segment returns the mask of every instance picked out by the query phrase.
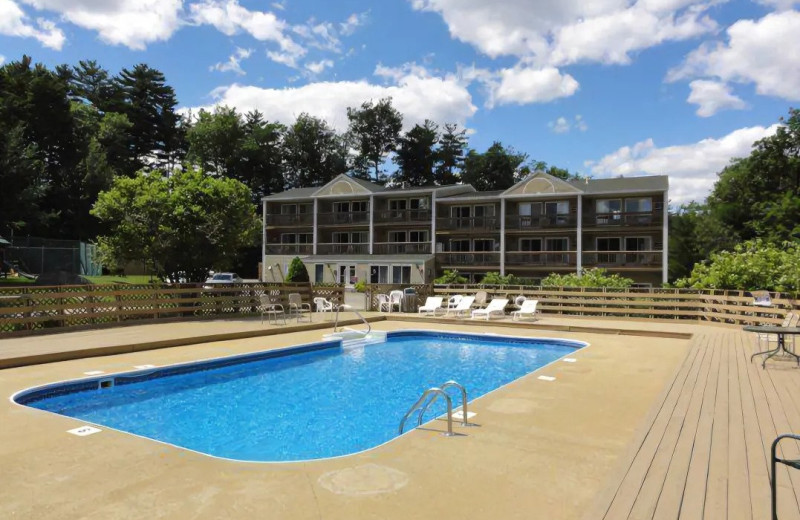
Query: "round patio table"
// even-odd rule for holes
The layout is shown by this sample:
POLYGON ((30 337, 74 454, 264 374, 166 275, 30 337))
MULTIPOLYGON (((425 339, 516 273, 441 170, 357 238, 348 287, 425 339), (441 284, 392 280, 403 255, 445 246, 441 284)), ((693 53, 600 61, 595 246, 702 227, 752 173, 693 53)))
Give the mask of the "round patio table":
POLYGON ((785 335, 800 335, 800 327, 786 327, 775 325, 771 326, 745 326, 743 330, 749 332, 755 332, 761 334, 775 334, 777 337, 777 347, 774 349, 755 353, 751 356, 751 360, 759 355, 766 355, 762 363, 762 368, 765 368, 766 361, 771 358, 782 352, 794 357, 800 366, 800 356, 790 351, 785 348, 785 335))

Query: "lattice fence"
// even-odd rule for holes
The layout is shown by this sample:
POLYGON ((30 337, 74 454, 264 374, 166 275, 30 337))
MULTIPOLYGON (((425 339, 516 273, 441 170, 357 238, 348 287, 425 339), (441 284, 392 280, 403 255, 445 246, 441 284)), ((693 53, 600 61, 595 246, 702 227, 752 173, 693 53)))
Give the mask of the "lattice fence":
POLYGON ((402 291, 407 288, 413 288, 416 292, 416 301, 414 307, 418 307, 422 305, 427 297, 433 295, 433 286, 426 284, 411 285, 391 284, 372 284, 366 286, 367 304, 367 311, 378 311, 378 305, 377 298, 379 294, 384 294, 389 295, 391 291, 398 290, 402 291))

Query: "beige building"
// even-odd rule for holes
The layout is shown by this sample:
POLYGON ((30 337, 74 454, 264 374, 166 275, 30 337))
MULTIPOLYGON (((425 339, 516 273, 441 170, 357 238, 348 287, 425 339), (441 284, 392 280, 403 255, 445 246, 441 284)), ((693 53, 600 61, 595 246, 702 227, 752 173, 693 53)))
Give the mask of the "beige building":
POLYGON ((445 269, 455 269, 477 283, 489 271, 538 280, 551 273, 580 272, 583 268, 602 267, 635 280, 638 284, 656 286, 667 281, 668 208, 668 176, 655 176, 565 181, 538 171, 505 191, 477 192, 470 184, 413 188, 387 187, 341 175, 322 187, 293 189, 263 198, 263 280, 282 281, 293 258, 301 257, 313 282, 418 284, 430 282, 445 269))

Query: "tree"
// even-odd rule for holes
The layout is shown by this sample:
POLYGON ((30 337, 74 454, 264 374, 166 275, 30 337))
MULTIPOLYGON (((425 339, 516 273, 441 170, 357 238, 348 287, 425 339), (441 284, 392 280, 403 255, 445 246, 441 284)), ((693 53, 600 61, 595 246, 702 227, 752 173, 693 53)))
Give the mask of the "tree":
POLYGON ((102 258, 110 265, 136 261, 149 263, 161 278, 177 279, 179 271, 190 281, 202 281, 210 269, 225 270, 231 266, 242 249, 253 244, 258 236, 259 223, 256 217, 248 188, 236 180, 212 177, 196 170, 188 170, 168 176, 159 171, 140 172, 132 178, 117 177, 110 190, 100 193, 92 213, 109 227, 109 233, 98 238, 102 258))
POLYGON ((187 160, 197 165, 206 172, 222 176, 236 177, 238 166, 245 137, 245 130, 242 119, 235 109, 224 106, 217 106, 212 113, 201 109, 191 127, 187 132, 188 151, 187 160))
POLYGON ((505 190, 514 185, 519 179, 520 166, 525 162, 527 155, 522 153, 518 153, 511 148, 506 148, 499 142, 494 142, 483 155, 471 149, 467 154, 461 176, 463 182, 471 184, 479 191, 505 190))
POLYGON ((405 182, 412 186, 421 186, 433 184, 435 179, 434 170, 437 155, 435 149, 438 139, 438 125, 427 119, 423 125, 418 124, 398 139, 398 147, 393 161, 398 165, 398 170, 394 177, 396 182, 405 182))
POLYGON ((306 283, 310 281, 309 275, 306 266, 299 257, 295 257, 291 262, 289 266, 286 281, 288 282, 301 283, 305 282, 306 283))
POLYGON ((707 205, 693 202, 682 206, 669 216, 669 280, 675 280, 689 275, 695 264, 707 258, 710 254, 724 249, 731 248, 738 242, 738 237, 730 232, 716 217, 711 214, 707 205))
POLYGON ((439 185, 455 184, 458 180, 458 174, 462 168, 467 144, 466 134, 466 130, 458 130, 457 124, 444 124, 444 130, 439 140, 439 147, 436 152, 436 162, 434 174, 435 182, 439 185))
MULTIPOLYGON (((263 120, 263 116, 258 110, 246 113, 244 122, 245 137, 242 147, 238 179, 249 186, 253 194, 254 202, 258 203, 262 197, 283 190, 284 186, 284 138, 286 127, 278 123, 271 123, 263 120)), ((344 165, 344 156, 340 162, 344 165)))
POLYGON ((346 146, 344 140, 331 129, 324 120, 303 113, 299 116, 294 124, 287 129, 284 140, 285 179, 287 188, 294 188, 324 185, 338 175, 347 171, 346 152, 346 146))
POLYGON ((373 105, 372 101, 364 102, 360 109, 349 107, 347 113, 349 124, 349 134, 351 145, 357 152, 354 162, 354 174, 359 177, 370 179, 370 169, 373 175, 373 181, 380 182, 385 178, 381 166, 385 157, 396 149, 397 144, 402 126, 402 115, 392 107, 391 98, 386 98, 373 105))

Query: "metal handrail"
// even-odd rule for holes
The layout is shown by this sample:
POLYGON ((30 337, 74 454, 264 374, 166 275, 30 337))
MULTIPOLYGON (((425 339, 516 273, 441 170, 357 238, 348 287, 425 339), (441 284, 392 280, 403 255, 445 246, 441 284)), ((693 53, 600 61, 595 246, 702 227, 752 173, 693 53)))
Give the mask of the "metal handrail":
POLYGON ((447 413, 448 431, 443 435, 450 436, 454 435, 452 428, 452 402, 450 396, 443 390, 437 387, 433 387, 425 391, 417 402, 415 402, 402 419, 398 431, 402 435, 405 424, 410 415, 420 407, 432 393, 437 396, 443 396, 445 400, 447 408, 447 413))
POLYGON ((354 331, 362 334, 366 337, 371 331, 371 326, 369 322, 356 310, 347 305, 342 304, 336 306, 336 310, 334 326, 333 328, 334 332, 337 332, 338 325, 339 319, 339 311, 343 308, 356 314, 367 327, 367 331, 354 331))
POLYGON ((450 380, 445 383, 439 387, 445 390, 448 388, 453 387, 458 388, 461 394, 462 404, 462 426, 466 427, 471 426, 468 422, 467 397, 467 392, 464 386, 454 380, 450 380))

